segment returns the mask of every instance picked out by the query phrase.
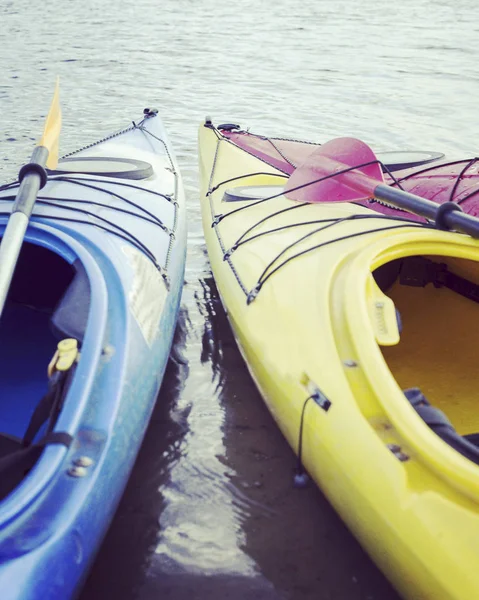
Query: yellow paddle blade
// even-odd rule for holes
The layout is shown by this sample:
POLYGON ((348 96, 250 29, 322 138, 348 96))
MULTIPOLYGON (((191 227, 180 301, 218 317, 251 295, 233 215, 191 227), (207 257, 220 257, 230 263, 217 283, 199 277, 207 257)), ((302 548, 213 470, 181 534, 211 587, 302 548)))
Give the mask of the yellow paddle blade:
POLYGON ((58 163, 59 145, 59 139, 61 127, 61 112, 59 98, 59 79, 57 78, 53 99, 50 108, 46 121, 43 135, 38 144, 45 147, 48 149, 49 153, 48 159, 46 165, 49 169, 55 169, 58 163))

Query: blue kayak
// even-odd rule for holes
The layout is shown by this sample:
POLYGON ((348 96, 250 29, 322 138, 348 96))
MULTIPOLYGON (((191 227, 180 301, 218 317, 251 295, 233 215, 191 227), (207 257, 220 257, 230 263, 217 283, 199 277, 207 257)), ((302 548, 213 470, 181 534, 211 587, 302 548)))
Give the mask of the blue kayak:
MULTIPOLYGON (((185 199, 178 168, 162 123, 154 110, 146 109, 141 120, 62 159, 38 196, 0 323, 0 592, 1 599, 67 599, 77 594, 123 493, 157 397, 172 343, 183 282, 186 245, 185 199)), ((0 235, 4 232, 18 183, 0 186, 0 235)))

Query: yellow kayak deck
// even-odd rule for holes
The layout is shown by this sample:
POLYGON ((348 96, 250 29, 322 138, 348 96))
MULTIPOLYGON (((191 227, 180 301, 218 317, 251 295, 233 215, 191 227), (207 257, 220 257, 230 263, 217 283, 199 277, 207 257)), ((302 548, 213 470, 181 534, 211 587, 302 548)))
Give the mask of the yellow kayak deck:
POLYGON ((479 242, 466 236, 437 230, 403 219, 385 216, 353 203, 300 204, 281 195, 286 179, 282 173, 234 145, 212 127, 201 126, 199 140, 202 214, 206 243, 217 286, 243 356, 264 400, 294 451, 298 452, 301 416, 304 409, 301 453, 304 466, 372 557, 405 598, 452 599, 479 597, 479 467, 433 431, 403 394, 406 388, 418 388, 433 407, 443 411, 460 436, 479 432, 478 373, 473 343, 479 338, 479 304, 447 287, 417 284, 422 271, 438 268, 474 288, 479 280, 479 242))

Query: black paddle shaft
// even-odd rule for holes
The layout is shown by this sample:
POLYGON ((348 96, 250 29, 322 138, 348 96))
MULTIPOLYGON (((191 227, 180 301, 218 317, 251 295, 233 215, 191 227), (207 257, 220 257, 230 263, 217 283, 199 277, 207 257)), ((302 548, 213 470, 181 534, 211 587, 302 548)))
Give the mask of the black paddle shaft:
POLYGON ((440 205, 432 201, 398 189, 382 184, 378 184, 374 190, 374 196, 378 199, 423 217, 431 221, 435 222, 439 229, 448 229, 463 233, 475 238, 479 238, 479 219, 471 215, 464 213, 459 205, 450 201, 440 205))

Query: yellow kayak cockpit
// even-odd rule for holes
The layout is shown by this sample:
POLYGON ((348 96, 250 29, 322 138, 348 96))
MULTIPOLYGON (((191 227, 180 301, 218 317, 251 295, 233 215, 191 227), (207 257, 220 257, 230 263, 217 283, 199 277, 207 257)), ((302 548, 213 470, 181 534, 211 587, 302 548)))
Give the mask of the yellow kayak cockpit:
POLYGON ((420 403, 414 406, 427 425, 448 443, 473 461, 479 464, 479 448, 473 445, 479 441, 479 407, 477 395, 479 380, 475 366, 474 342, 479 338, 479 286, 474 280, 477 276, 477 263, 471 261, 443 260, 442 256, 430 258, 415 256, 397 260, 380 267, 374 275, 380 286, 388 295, 370 303, 378 343, 383 346, 382 353, 394 377, 403 390, 418 388, 425 399, 420 401, 418 393, 410 392, 411 400, 420 403), (463 435, 471 447, 455 438, 463 435), (424 409, 426 397, 434 408, 424 409), (452 424, 441 418, 440 410, 452 424), (456 431, 457 436, 453 435, 452 428, 456 431))
POLYGON ((470 258, 478 253, 477 244, 467 237, 438 232, 425 232, 420 235, 414 234, 414 241, 407 232, 376 243, 361 251, 350 260, 344 289, 357 287, 361 269, 369 265, 362 310, 366 310, 367 320, 359 318, 358 308, 351 305, 350 299, 346 301, 346 318, 350 334, 357 351, 355 358, 358 368, 371 387, 365 394, 356 394, 358 405, 367 416, 378 413, 371 405, 374 397, 385 411, 396 443, 408 455, 414 455, 429 463, 453 484, 479 500, 479 474, 475 469, 479 462, 479 404, 478 399, 479 375, 476 365, 475 345, 479 337, 479 263, 470 258))
POLYGON ((400 272, 387 293, 399 311, 403 325, 400 343, 393 347, 383 348, 383 355, 396 380, 402 388, 419 387, 435 406, 444 412, 461 436, 479 432, 479 404, 478 399, 479 377, 475 347, 479 338, 479 284, 473 280, 479 280, 478 263, 441 257, 440 261, 421 257, 409 257, 397 265, 400 272))

